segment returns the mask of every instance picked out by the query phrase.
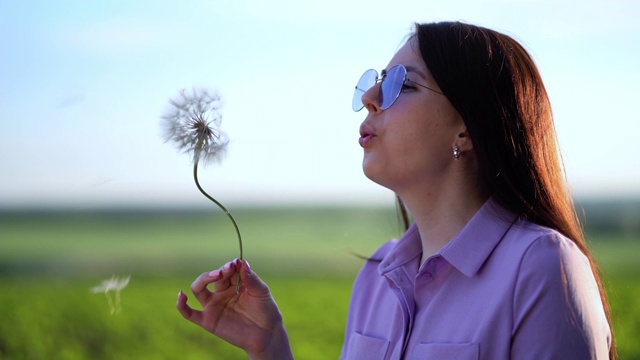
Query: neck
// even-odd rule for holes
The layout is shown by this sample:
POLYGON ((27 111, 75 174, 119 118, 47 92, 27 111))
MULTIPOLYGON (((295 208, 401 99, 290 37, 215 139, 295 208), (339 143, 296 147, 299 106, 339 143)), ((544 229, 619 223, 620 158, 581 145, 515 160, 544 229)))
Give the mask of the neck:
POLYGON ((477 186, 472 186, 458 182, 438 188, 427 188, 415 189, 409 194, 398 194, 412 216, 419 231, 423 251, 420 266, 456 236, 487 200, 489 196, 482 193, 477 186))

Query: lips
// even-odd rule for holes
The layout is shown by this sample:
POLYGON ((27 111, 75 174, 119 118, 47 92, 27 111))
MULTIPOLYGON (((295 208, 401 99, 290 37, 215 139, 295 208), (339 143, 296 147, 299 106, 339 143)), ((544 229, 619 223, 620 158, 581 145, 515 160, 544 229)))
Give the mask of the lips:
POLYGON ((372 129, 368 126, 364 124, 362 124, 360 128, 360 134, 359 143, 361 147, 366 148, 371 141, 375 136, 375 135, 372 129))

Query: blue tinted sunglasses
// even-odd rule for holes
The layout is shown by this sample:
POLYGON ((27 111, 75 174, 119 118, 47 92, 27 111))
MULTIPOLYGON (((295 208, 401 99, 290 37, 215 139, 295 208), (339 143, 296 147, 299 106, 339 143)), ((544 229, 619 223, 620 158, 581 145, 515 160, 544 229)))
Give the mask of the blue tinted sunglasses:
POLYGON ((378 102, 380 110, 385 110, 392 106, 398 97, 405 83, 409 82, 437 93, 443 95, 442 92, 418 83, 407 78, 407 69, 402 65, 396 65, 387 71, 382 70, 382 76, 378 78, 378 72, 374 69, 367 70, 360 78, 355 88, 354 96, 352 102, 352 107, 355 112, 360 111, 364 106, 362 99, 364 93, 380 82, 380 88, 378 94, 378 102))

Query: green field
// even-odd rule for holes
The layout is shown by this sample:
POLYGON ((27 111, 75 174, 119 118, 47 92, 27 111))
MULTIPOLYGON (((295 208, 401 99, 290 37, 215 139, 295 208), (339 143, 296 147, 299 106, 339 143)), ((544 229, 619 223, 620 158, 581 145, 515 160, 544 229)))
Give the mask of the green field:
MULTIPOLYGON (((174 306, 178 290, 187 290, 194 278, 202 272, 214 269, 239 255, 234 230, 226 218, 220 213, 191 211, 175 212, 102 211, 98 212, 82 212, 0 213, 0 359, 245 359, 243 352, 217 339, 181 318, 174 306), (122 310, 111 316, 105 295, 90 293, 91 288, 114 275, 131 277, 130 285, 121 292, 122 310)), ((342 208, 338 209, 284 208, 280 209, 242 209, 233 211, 245 239, 245 256, 270 287, 283 312, 295 355, 300 359, 335 359, 339 356, 351 284, 362 262, 355 254, 368 255, 383 242, 400 234, 393 209, 342 208)), ((637 260, 640 247, 638 234, 592 233, 590 237, 603 271, 614 314, 615 327, 622 359, 640 359, 640 271, 637 260)))

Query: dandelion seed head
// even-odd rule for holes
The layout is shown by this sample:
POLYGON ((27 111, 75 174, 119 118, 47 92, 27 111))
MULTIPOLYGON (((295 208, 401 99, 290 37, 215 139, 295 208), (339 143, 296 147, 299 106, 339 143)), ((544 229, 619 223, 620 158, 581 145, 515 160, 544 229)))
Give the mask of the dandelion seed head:
POLYGON ((180 152, 188 153, 192 158, 193 164, 201 162, 205 163, 219 161, 224 157, 229 138, 220 130, 220 126, 222 117, 220 111, 222 104, 219 94, 203 89, 194 88, 190 91, 183 88, 178 97, 169 101, 170 107, 162 117, 164 128, 164 135, 165 141, 174 143, 180 152))

